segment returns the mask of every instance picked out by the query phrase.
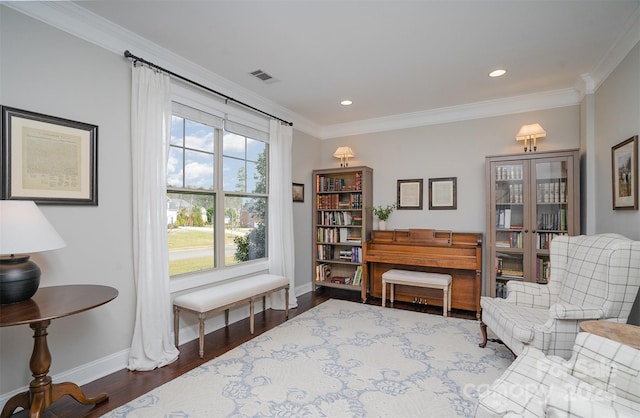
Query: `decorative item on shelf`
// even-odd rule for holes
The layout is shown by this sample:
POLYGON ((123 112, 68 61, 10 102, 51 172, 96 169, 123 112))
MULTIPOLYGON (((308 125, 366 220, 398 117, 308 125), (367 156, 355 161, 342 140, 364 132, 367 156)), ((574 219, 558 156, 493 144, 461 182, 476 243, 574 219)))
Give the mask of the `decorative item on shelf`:
POLYGON ((348 160, 349 158, 353 158, 355 156, 352 149, 350 147, 346 146, 342 146, 338 148, 337 149, 334 154, 334 157, 339 158, 340 158, 341 163, 341 167, 348 167, 348 160))
POLYGON ((524 125, 521 127, 516 136, 516 141, 524 141, 524 152, 531 152, 533 147, 533 151, 537 151, 537 139, 540 139, 546 137, 546 131, 542 128, 540 124, 534 123, 535 124, 524 125))
POLYGON ((38 288, 40 280, 41 270, 34 262, 29 260, 30 255, 24 254, 58 249, 67 245, 33 201, 5 200, 0 200, 0 304, 14 303, 30 299, 34 295, 38 288))
POLYGON ((374 214, 379 220, 379 230, 386 230, 386 222, 393 211, 396 207, 396 204, 392 204, 385 207, 381 206, 373 207, 375 206, 367 206, 366 209, 374 214))

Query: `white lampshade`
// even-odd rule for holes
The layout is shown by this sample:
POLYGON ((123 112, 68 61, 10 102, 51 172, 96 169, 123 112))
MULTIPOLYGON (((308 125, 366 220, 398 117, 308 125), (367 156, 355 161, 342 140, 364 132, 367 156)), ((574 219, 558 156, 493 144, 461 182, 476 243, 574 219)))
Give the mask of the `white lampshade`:
POLYGON ((347 146, 338 147, 334 154, 334 157, 339 158, 350 158, 354 157, 354 154, 351 148, 347 146))
POLYGON ((538 122, 533 124, 523 125, 520 129, 516 135, 516 141, 524 141, 525 144, 524 149, 526 151, 531 151, 531 147, 529 143, 530 139, 532 142, 534 151, 537 150, 537 139, 546 137, 546 132, 538 122))
POLYGON ((66 244, 33 201, 0 200, 0 255, 31 253, 64 248, 66 244))
POLYGON ((516 140, 521 140, 537 138, 538 139, 546 137, 546 132, 539 123, 533 123, 535 124, 524 125, 521 127, 516 136, 516 140))

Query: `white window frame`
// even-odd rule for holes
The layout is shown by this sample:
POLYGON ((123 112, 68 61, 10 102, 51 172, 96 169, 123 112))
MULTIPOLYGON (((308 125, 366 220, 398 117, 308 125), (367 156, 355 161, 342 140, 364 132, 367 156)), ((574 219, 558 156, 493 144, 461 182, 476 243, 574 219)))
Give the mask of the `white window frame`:
MULTIPOLYGON (((210 95, 201 93, 173 82, 172 87, 172 101, 201 111, 217 117, 239 123, 262 132, 269 132, 269 120, 247 111, 240 109, 236 106, 221 103, 220 100, 210 95)), ((187 273, 174 277, 170 281, 170 291, 173 293, 237 278, 267 272, 269 267, 268 257, 258 260, 243 262, 233 266, 217 267, 212 270, 206 270, 197 272, 187 273)), ((216 221, 224 218, 224 192, 222 188, 222 164, 217 163, 217 157, 222 154, 221 141, 216 141, 214 152, 216 156, 216 164, 214 165, 216 185, 216 212, 215 217, 216 221)), ((216 247, 220 247, 219 243, 224 243, 224 224, 222 228, 216 227, 216 247)), ((268 142, 268 133, 266 137, 256 138, 268 142)))

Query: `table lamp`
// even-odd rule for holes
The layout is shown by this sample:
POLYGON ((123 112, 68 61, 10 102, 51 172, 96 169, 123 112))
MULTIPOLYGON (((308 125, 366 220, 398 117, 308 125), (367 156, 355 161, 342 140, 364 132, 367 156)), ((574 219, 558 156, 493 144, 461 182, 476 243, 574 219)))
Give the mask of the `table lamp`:
POLYGON ((40 280, 41 270, 33 261, 29 260, 30 256, 23 253, 31 253, 52 250, 64 247, 65 243, 33 201, 5 200, 0 200, 0 304, 15 303, 29 299, 34 295, 38 288, 40 280))

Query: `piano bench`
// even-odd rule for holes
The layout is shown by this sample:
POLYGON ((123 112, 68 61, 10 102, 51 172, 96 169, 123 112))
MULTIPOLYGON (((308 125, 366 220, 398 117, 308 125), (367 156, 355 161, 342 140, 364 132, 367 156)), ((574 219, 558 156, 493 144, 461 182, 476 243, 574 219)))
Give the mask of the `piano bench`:
POLYGON ((394 303, 394 285, 397 284, 420 287, 439 289, 443 290, 443 316, 447 318, 447 314, 451 309, 451 296, 452 276, 447 274, 391 269, 382 274, 382 307, 385 307, 386 289, 386 284, 390 284, 390 302, 394 303))

